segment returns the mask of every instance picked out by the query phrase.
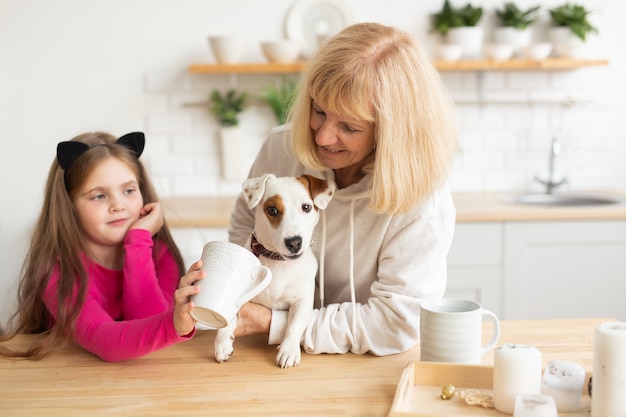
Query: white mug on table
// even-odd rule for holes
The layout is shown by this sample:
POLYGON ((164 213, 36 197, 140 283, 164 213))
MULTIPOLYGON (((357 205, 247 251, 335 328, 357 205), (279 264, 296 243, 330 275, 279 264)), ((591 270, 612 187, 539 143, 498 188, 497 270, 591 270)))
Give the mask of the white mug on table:
POLYGON ((253 298, 269 285, 272 277, 271 271, 260 263, 257 257, 241 246, 228 242, 213 241, 204 245, 202 256, 203 263, 202 268, 205 272, 205 278, 196 282, 202 290, 192 298, 195 306, 191 313, 192 317, 201 323, 214 328, 221 328, 226 326, 236 315, 242 305, 253 298))
POLYGON ((483 308, 481 304, 468 300, 443 298, 445 299, 428 300, 422 303, 420 315, 420 361, 461 363, 466 364, 479 364, 483 354, 494 348, 500 338, 500 324, 496 315, 492 312, 483 308), (486 345, 482 345, 482 324, 485 317, 490 319, 493 323, 493 331, 491 339, 486 345))

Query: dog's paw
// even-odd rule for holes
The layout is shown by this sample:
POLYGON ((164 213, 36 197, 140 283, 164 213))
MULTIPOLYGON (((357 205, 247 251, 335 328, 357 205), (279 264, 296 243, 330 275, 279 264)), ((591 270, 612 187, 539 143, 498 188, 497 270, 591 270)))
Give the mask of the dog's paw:
POLYGON ((292 346, 286 346, 285 344, 281 344, 278 349, 278 353, 276 357, 276 365, 282 368, 286 368, 296 366, 300 363, 301 357, 301 352, 299 344, 292 346))
POLYGON ((214 354, 215 358, 218 363, 222 363, 228 361, 231 357, 233 354, 234 350, 232 344, 229 346, 219 345, 215 344, 215 350, 214 354))
POLYGON ((225 329, 221 329, 217 332, 214 344, 214 355, 217 362, 222 363, 228 361, 232 355, 234 351, 233 344, 233 338, 225 329))

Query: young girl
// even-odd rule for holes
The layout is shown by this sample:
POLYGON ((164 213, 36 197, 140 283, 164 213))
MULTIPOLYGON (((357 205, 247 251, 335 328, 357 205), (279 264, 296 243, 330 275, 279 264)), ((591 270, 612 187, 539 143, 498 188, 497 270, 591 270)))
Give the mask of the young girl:
POLYGON ((11 319, 10 333, 0 338, 4 342, 19 333, 46 333, 40 344, 26 351, 16 351, 0 345, 0 354, 10 357, 42 358, 56 348, 72 340, 106 361, 118 361, 135 358, 193 337, 196 323, 188 313, 193 307, 188 297, 200 291, 193 283, 202 278, 199 261, 179 280, 184 273, 183 261, 165 222, 155 191, 139 158, 146 142, 143 133, 137 132, 125 135, 118 139, 106 133, 98 132, 79 135, 70 141, 58 143, 56 160, 52 164, 46 186, 44 204, 23 266, 18 293, 18 309, 11 319))

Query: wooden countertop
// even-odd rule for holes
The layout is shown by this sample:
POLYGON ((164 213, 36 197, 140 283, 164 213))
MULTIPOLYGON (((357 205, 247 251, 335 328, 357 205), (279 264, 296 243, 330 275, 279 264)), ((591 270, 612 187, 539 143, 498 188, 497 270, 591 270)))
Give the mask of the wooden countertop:
MULTIPOLYGON (((410 362, 419 360, 419 351, 417 347, 402 354, 380 357, 369 355, 303 355, 301 364, 295 368, 281 369, 274 365, 276 348, 266 344, 266 337, 256 336, 239 338, 235 343, 235 354, 228 363, 218 364, 213 360, 213 345, 214 331, 200 331, 193 339, 137 359, 119 363, 107 363, 73 345, 41 361, 14 361, 0 358, 0 415, 16 417, 45 416, 51 417, 96 416, 291 416, 323 416, 338 415, 368 417, 388 416, 402 371, 410 362)), ((541 350, 544 367, 549 360, 558 359, 579 363, 589 372, 592 366, 594 328, 600 323, 616 319, 596 318, 590 319, 502 321, 500 344, 507 343, 531 344, 541 350)), ((11 346, 26 346, 39 336, 20 336, 7 344, 11 346)), ((483 356, 483 365, 493 365, 493 351, 483 356)))
MULTIPOLYGON (((457 222, 494 222, 517 221, 572 220, 605 220, 626 219, 626 203, 612 204, 608 205, 560 207, 522 205, 511 202, 513 194, 501 193, 453 193, 453 197, 457 211, 457 222)), ((228 227, 232 209, 236 200, 236 196, 222 196, 218 197, 182 197, 163 199, 163 204, 167 221, 171 227, 228 227)), ((619 193, 610 193, 625 201, 626 196, 619 193)))

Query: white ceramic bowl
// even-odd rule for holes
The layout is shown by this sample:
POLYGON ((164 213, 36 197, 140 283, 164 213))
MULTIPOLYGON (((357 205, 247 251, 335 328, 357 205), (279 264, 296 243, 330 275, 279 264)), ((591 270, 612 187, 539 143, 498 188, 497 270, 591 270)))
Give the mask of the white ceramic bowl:
POLYGON ((208 41, 211 49, 218 63, 230 64, 239 63, 242 58, 244 50, 244 40, 237 36, 209 36, 208 41))
POLYGON ((289 63, 297 60, 301 52, 301 48, 298 42, 291 40, 277 40, 279 41, 263 42, 261 44, 262 52, 269 62, 278 63, 289 63))
POLYGON ((461 58, 463 51, 462 46, 457 44, 437 44, 434 49, 434 54, 436 59, 449 62, 453 62, 457 61, 461 58))
POLYGON ((535 43, 528 46, 522 49, 522 53, 524 57, 531 60, 540 61, 547 59, 552 51, 552 44, 547 42, 541 43, 535 43))
POLYGON ((503 61, 507 60, 511 58, 514 52, 514 47, 509 44, 499 43, 485 44, 483 49, 484 56, 488 59, 498 61, 503 61))

